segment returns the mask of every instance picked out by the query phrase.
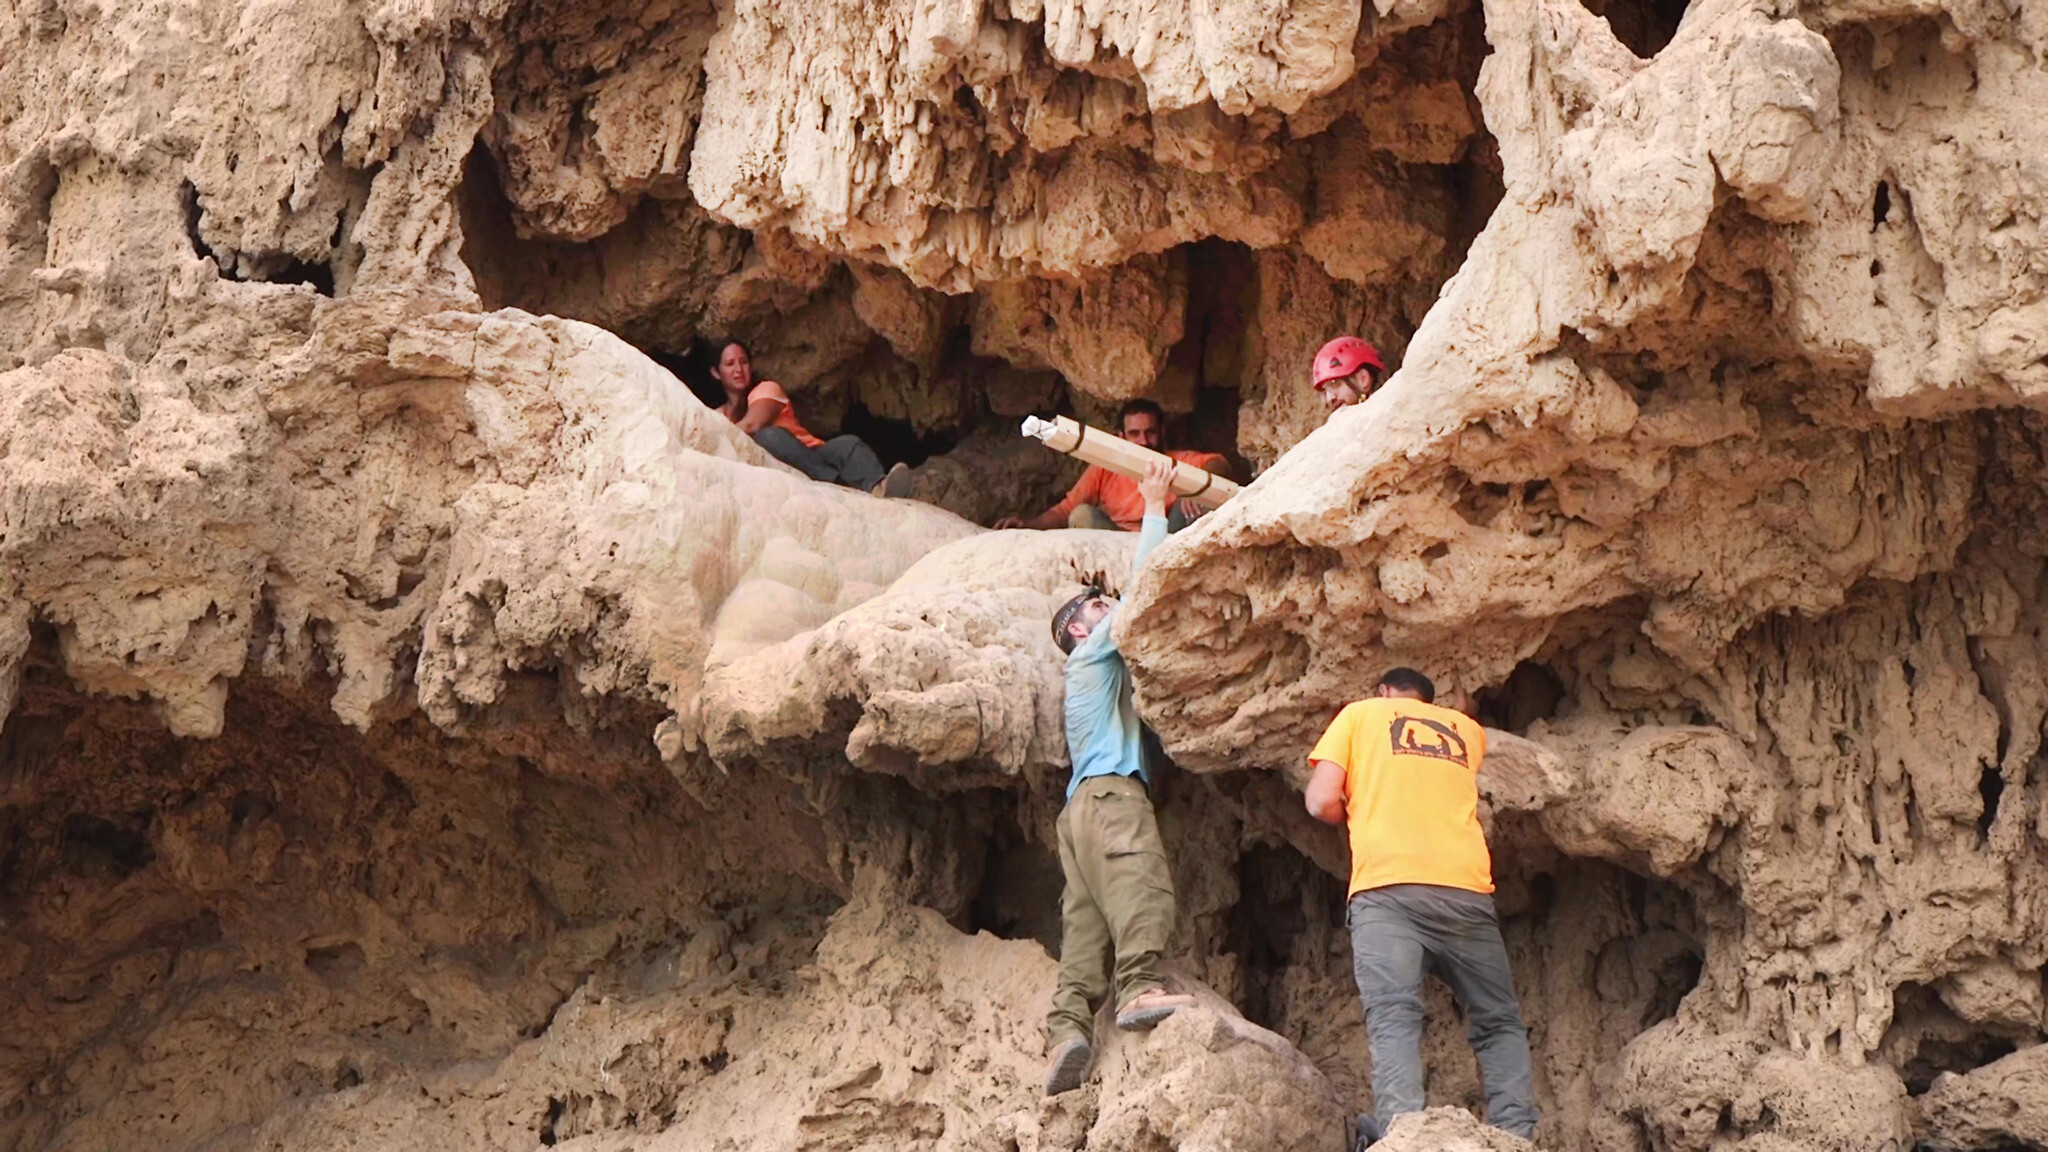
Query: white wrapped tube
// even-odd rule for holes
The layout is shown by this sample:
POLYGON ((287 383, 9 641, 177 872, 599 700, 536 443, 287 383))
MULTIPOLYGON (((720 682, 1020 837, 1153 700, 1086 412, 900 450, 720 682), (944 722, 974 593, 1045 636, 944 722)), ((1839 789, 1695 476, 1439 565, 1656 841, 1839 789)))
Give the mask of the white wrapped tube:
MULTIPOLYGON (((1048 447, 1135 480, 1141 479, 1152 462, 1171 458, 1099 429, 1083 425, 1069 417, 1059 416, 1048 422, 1031 415, 1022 422, 1022 434, 1039 440, 1048 447)), ((1177 460, 1172 490, 1176 496, 1191 499, 1213 510, 1238 492, 1239 486, 1230 480, 1177 460)))

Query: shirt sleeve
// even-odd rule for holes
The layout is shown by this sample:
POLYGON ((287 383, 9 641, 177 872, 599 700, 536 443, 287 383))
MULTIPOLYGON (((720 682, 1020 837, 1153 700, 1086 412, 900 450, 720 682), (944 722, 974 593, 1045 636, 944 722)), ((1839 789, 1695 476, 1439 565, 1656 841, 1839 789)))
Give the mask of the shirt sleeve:
POLYGON ((1146 514, 1142 521, 1138 544, 1131 571, 1131 581, 1135 581, 1149 554, 1167 536, 1167 521, 1165 517, 1146 514))
POLYGON ((1227 476, 1229 469, 1228 459, 1221 454, 1190 451, 1179 458, 1182 462, 1215 474, 1227 476))
MULTIPOLYGON (((1130 578, 1134 582, 1149 552, 1167 536, 1167 522, 1164 516, 1146 515, 1143 520, 1130 578)), ((1104 619, 1090 636, 1090 642, 1102 636, 1104 651, 1117 653, 1120 659, 1120 649, 1113 633, 1114 615, 1104 619)), ((1124 591, 1128 593, 1128 584, 1124 591)))
POLYGON ((1353 738, 1358 718, 1355 706, 1347 705, 1330 724, 1309 754, 1309 761, 1329 760, 1340 765, 1349 773, 1353 738))
POLYGON ((748 394, 747 401, 749 407, 763 400, 771 400, 778 404, 780 408, 786 410, 789 406, 789 398, 779 384, 773 381, 764 380, 755 384, 748 394))
POLYGON ((1098 503, 1104 471, 1100 466, 1090 464, 1064 498, 1049 511, 1049 515, 1067 516, 1082 505, 1098 503))

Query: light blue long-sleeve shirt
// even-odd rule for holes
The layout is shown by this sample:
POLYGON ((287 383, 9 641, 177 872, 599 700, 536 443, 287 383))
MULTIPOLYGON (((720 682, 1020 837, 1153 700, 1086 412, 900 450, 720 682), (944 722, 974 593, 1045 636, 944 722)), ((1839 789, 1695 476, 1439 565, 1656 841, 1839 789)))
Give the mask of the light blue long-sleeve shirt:
MULTIPOLYGON (((1107 775, 1135 776, 1150 786, 1144 760, 1140 722, 1135 710, 1130 672, 1114 637, 1115 607, 1068 656, 1065 668, 1065 725, 1073 771, 1066 795, 1070 799, 1084 778, 1107 775)), ((1131 573, 1133 583, 1149 552, 1167 536, 1166 518, 1149 514, 1144 517, 1131 573)))

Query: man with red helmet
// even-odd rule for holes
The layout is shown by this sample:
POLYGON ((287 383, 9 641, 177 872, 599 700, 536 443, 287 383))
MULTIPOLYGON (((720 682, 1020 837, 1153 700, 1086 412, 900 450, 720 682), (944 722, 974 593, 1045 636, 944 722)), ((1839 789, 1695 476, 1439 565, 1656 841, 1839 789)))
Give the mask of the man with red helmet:
POLYGON ((1321 398, 1327 411, 1333 413, 1339 408, 1359 403, 1369 395, 1380 382, 1385 372, 1384 363, 1373 345, 1356 336, 1343 336, 1329 341, 1316 353, 1312 369, 1312 386, 1321 398))

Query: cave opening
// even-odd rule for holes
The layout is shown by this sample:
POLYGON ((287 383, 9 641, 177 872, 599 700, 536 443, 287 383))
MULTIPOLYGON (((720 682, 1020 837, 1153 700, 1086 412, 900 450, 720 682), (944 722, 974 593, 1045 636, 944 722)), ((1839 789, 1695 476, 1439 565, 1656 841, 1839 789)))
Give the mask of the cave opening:
MULTIPOLYGON (((336 295, 334 270, 329 263, 311 262, 294 257, 272 257, 261 265, 262 271, 246 278, 271 283, 307 285, 320 294, 330 298, 336 295)), ((231 279, 245 279, 239 275, 232 275, 231 279)))
POLYGON ((156 859, 148 835, 153 814, 147 809, 125 814, 119 822, 89 813, 73 813, 65 817, 61 837, 67 867, 79 871, 105 870, 118 879, 126 879, 156 859))
POLYGON ((1480 690, 1475 694, 1479 721, 1484 725, 1524 735, 1536 721, 1552 719, 1558 714, 1568 697, 1568 691, 1561 677, 1548 665, 1526 660, 1518 663, 1500 685, 1480 690))
POLYGON ((1955 1038, 1930 1038, 1919 1043, 1914 1057, 1899 1071, 1910 1095, 1917 1096, 1926 1093, 1943 1072, 1965 1073, 1984 1066, 2015 1052, 2018 1046, 2009 1038, 1978 1033, 1955 1038))
POLYGON ((1923 1096, 1943 1073, 1963 1074, 1988 1065, 2040 1040, 2040 1030, 1969 1022, 1944 1003, 1936 988, 1908 980, 1893 991, 1893 1020, 1877 1049, 1897 1070, 1911 1096, 1923 1096))
POLYGON ((1211 238, 1184 246, 1188 270, 1188 296, 1181 340, 1169 351, 1160 383, 1164 392, 1186 387, 1193 400, 1190 411, 1169 419, 1170 443, 1179 447, 1220 454, 1229 459, 1234 478, 1249 480, 1249 468, 1239 449, 1237 429, 1243 378, 1249 370, 1246 336, 1252 318, 1256 276, 1253 250, 1241 243, 1211 238))
POLYGON ((1689 0, 1581 0, 1587 10, 1605 19, 1618 40, 1639 58, 1647 60, 1656 56, 1675 38, 1689 6, 1689 0))
POLYGON ((201 224, 203 212, 197 188, 191 179, 180 182, 180 205, 187 237, 195 256, 204 259, 213 256, 210 248, 203 239, 201 224))
POLYGON ((1056 852, 1030 834, 1021 821, 1019 800, 1013 792, 992 792, 992 822, 984 841, 979 885, 970 904, 963 929, 970 933, 985 931, 1003 939, 1036 941, 1057 957, 1061 934, 1061 897, 1065 880, 1056 852))
POLYGON ((1683 1000, 1697 987, 1704 971, 1705 956, 1694 903, 1679 887, 1631 872, 1623 874, 1624 889, 1636 923, 1642 927, 1633 960, 1647 975, 1648 990, 1640 1020, 1643 1030, 1675 1016, 1683 1000))
MULTIPOLYGON (((914 467, 953 450, 961 439, 958 429, 943 429, 921 432, 911 421, 895 419, 874 413, 864 401, 857 398, 846 406, 838 422, 837 434, 855 434, 868 444, 885 465, 901 462, 914 467)), ((726 400, 717 383, 715 369, 718 340, 698 336, 680 350, 655 344, 635 344, 638 349, 679 379, 706 407, 720 408, 726 400)))
MULTIPOLYGON (((642 197, 619 225, 591 240, 570 241, 523 234, 499 164, 481 139, 468 155, 457 199, 463 233, 462 253, 485 309, 509 307, 581 320, 613 331, 677 377, 708 407, 724 402, 713 372, 713 336, 738 335, 755 353, 758 374, 784 383, 805 423, 821 437, 852 433, 869 444, 883 463, 920 467, 943 457, 954 461, 917 494, 983 524, 1005 515, 1036 516, 1068 490, 1081 466, 1016 448, 1016 423, 1024 413, 1070 416, 1107 427, 1118 402, 1074 393, 1063 374, 1029 358, 978 353, 977 296, 918 295, 929 342, 921 357, 898 349, 854 314, 859 281, 846 267, 814 268, 789 240, 755 236, 714 222, 688 202, 642 197)), ((1248 480, 1252 471, 1237 442, 1242 385, 1255 366, 1247 347, 1257 287, 1256 254, 1246 244, 1210 238, 1177 246, 1164 257, 1183 266, 1186 288, 1181 337, 1161 355, 1157 372, 1142 394, 1163 404, 1169 445, 1224 455, 1233 479, 1248 480)))
MULTIPOLYGON (((181 182, 179 194, 186 235, 195 255, 203 259, 213 259, 220 275, 233 281, 307 285, 329 299, 336 295, 335 270, 330 263, 309 261, 282 253, 258 254, 243 253, 233 259, 224 259, 205 241, 201 229, 203 210, 200 193, 190 179, 181 182)), ((344 224, 338 220, 336 230, 337 242, 344 224)))
MULTIPOLYGON (((1599 860, 1572 858, 1548 862, 1540 872, 1520 873, 1506 855, 1499 861, 1497 901, 1512 957, 1548 950, 1543 966, 1591 961, 1581 990, 1606 1011, 1595 1013, 1610 1029, 1600 1047, 1613 1052, 1644 1031, 1675 1016, 1685 998, 1697 988, 1705 970, 1705 948, 1695 902, 1682 888, 1599 860), (1610 933, 1605 940, 1574 958, 1554 951, 1562 940, 1588 939, 1595 930, 1610 933)), ((1530 1010, 1539 1020, 1570 1009, 1569 1003, 1556 1003, 1530 1010)))
POLYGON ((1978 789, 1982 803, 1981 812, 1975 824, 1979 846, 1988 843, 1990 832, 1997 819, 2005 784, 2003 773, 1996 763, 1985 763, 1980 773, 1978 789))
POLYGON ((1284 982, 1295 965, 1310 961, 1303 947, 1312 923, 1318 924, 1325 933, 1343 927, 1344 883, 1320 868, 1298 850, 1285 844, 1258 844, 1244 850, 1237 862, 1238 899, 1230 911, 1224 948, 1237 956, 1243 969, 1236 1004, 1248 1021, 1277 1030, 1285 1023, 1284 982))

